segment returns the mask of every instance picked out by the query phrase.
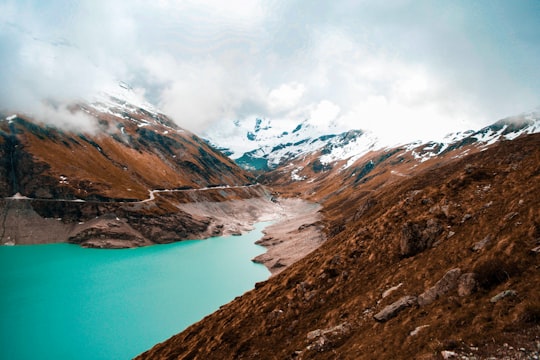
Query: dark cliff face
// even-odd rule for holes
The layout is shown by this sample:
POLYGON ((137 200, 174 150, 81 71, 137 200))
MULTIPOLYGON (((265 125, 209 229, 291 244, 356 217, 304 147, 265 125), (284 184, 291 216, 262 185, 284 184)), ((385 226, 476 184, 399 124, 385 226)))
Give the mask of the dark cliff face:
MULTIPOLYGON (((423 163, 416 171, 390 178, 382 163, 369 174, 365 190, 347 173, 349 180, 328 178, 318 185, 320 199, 323 203, 328 240, 319 248, 295 264, 184 331, 141 355, 142 359, 440 359, 444 350, 475 358, 531 356, 538 353, 537 345, 540 328, 540 275, 538 271, 540 250, 540 133, 509 141, 503 141, 481 152, 461 157, 448 157, 423 163), (509 346, 520 350, 508 354, 509 346)), ((299 185, 289 193, 305 194, 306 189, 299 185)))

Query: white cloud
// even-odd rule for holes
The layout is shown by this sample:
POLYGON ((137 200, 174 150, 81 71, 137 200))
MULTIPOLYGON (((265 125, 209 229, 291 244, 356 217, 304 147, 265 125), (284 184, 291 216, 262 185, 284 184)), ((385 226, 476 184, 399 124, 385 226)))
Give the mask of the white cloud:
POLYGON ((233 20, 257 21, 266 14, 265 12, 262 1, 254 0, 230 0, 226 2, 218 0, 159 0, 157 3, 158 6, 167 11, 198 12, 202 13, 206 16, 223 18, 233 20))
POLYGON ((294 122, 308 118, 319 125, 338 124, 342 127, 362 127, 409 137, 486 124, 504 116, 539 106, 540 81, 536 61, 540 54, 538 23, 528 4, 512 5, 496 0, 494 6, 461 3, 438 4, 438 10, 428 2, 392 1, 380 5, 368 2, 339 2, 233 0, 226 2, 215 0, 133 0, 25 1, 5 0, 0 7, 0 107, 16 111, 38 110, 44 98, 59 103, 79 99, 102 89, 112 81, 122 80, 144 89, 147 95, 182 126, 195 131, 201 131, 222 121, 255 116, 294 122))
POLYGON ((316 126, 323 128, 328 127, 335 121, 337 117, 341 110, 340 107, 328 100, 323 100, 314 106, 311 112, 310 117, 310 122, 316 126))
POLYGON ((276 88, 271 91, 268 96, 268 102, 270 111, 274 112, 278 112, 286 110, 290 110, 298 104, 305 92, 305 87, 303 84, 296 82, 292 82, 283 84, 276 88))
MULTIPOLYGON (((163 112, 169 115, 181 126, 196 132, 200 132, 224 119, 231 120, 235 119, 243 104, 249 101, 257 102, 261 90, 258 86, 258 81, 256 77, 249 77, 249 74, 243 74, 239 69, 234 72, 229 71, 220 64, 210 60, 198 63, 176 62, 170 59, 165 59, 169 78, 164 89, 160 93, 160 101, 158 105, 163 112)), ((156 63, 149 62, 147 69, 153 71, 152 76, 163 81, 167 79, 160 71, 161 59, 156 63)))
POLYGON ((72 131, 91 134, 98 131, 98 125, 96 119, 79 110, 74 110, 63 104, 56 106, 49 103, 42 103, 34 114, 30 114, 37 120, 46 124, 72 131))

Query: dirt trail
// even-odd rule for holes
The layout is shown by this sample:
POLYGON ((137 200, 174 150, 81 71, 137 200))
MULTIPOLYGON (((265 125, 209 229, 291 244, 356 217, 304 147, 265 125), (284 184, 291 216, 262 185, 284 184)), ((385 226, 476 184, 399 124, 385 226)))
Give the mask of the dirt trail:
POLYGON ((140 204, 155 201, 155 193, 191 193, 229 189, 245 189, 260 186, 259 184, 252 184, 250 185, 228 186, 227 185, 219 186, 215 186, 191 189, 160 189, 148 190, 149 195, 146 199, 135 201, 131 200, 129 201, 111 199, 113 200, 94 200, 72 199, 57 199, 39 198, 24 196, 18 192, 14 195, 9 197, 4 197, 4 200, 23 200, 51 202, 73 202, 77 203, 84 202, 100 204, 140 204))

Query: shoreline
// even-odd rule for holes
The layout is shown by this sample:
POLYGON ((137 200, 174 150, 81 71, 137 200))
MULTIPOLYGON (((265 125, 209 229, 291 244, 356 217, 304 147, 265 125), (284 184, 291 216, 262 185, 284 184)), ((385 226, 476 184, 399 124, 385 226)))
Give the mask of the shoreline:
MULTIPOLYGON (((263 237, 255 242, 266 248, 265 252, 255 257, 252 261, 263 265, 269 270, 272 277, 320 246, 325 239, 322 229, 321 205, 298 198, 270 198, 264 196, 250 198, 219 201, 202 197, 193 202, 175 203, 179 214, 142 219, 145 223, 133 223, 128 219, 129 213, 120 214, 121 207, 101 209, 102 214, 84 222, 76 218, 71 221, 56 217, 43 218, 32 206, 33 201, 3 200, 3 219, 0 223, 1 245, 9 246, 54 243, 73 243, 85 247, 112 249, 136 247, 187 240, 204 239, 216 236, 239 235, 253 229, 254 223, 269 221, 273 222, 263 230, 263 237), (182 226, 178 227, 179 220, 182 226)), ((77 207, 71 212, 84 214, 89 211, 89 204, 79 203, 71 203, 70 207, 77 207)), ((69 208, 65 208, 65 215, 70 217, 69 208)), ((87 219, 93 214, 86 214, 87 219)))
POLYGON ((252 261, 266 266, 273 276, 279 273, 317 248, 326 240, 322 228, 323 226, 321 221, 322 217, 319 211, 322 207, 321 205, 300 199, 278 199, 277 202, 282 210, 280 215, 277 220, 263 230, 264 236, 255 243, 266 248, 266 252, 252 259, 252 261))

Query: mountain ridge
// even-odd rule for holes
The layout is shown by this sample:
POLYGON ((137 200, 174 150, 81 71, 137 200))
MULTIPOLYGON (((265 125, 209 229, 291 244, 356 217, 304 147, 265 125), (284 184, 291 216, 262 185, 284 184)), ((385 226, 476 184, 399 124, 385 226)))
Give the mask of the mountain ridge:
POLYGON ((474 142, 481 144, 488 144, 495 141, 500 137, 508 139, 524 134, 540 132, 540 111, 535 110, 515 116, 504 118, 479 130, 469 130, 448 134, 440 142, 431 140, 392 144, 382 141, 373 133, 354 129, 335 132, 331 132, 331 128, 323 129, 315 127, 305 120, 296 125, 292 124, 280 124, 274 129, 271 121, 257 118, 252 126, 248 120, 234 122, 235 134, 232 138, 218 136, 219 132, 207 134, 207 141, 223 151, 245 169, 269 171, 274 170, 287 163, 295 162, 299 158, 309 156, 316 152, 320 152, 319 161, 324 166, 343 160, 347 160, 347 167, 370 151, 402 147, 406 147, 415 157, 421 161, 437 155, 433 150, 438 149, 440 153, 447 149, 467 145, 474 142))
POLYGON ((261 119, 245 137, 245 142, 263 143, 248 161, 262 161, 257 178, 209 146, 207 141, 181 128, 149 104, 128 101, 122 94, 68 107, 70 112, 82 111, 95 121, 94 132, 64 130, 17 114, 0 116, 0 183, 0 242, 5 245, 64 241, 91 247, 122 248, 243 232, 255 221, 283 216, 286 223, 270 230, 260 242, 272 250, 254 260, 264 263, 275 275, 179 334, 147 351, 140 358, 201 358, 320 359, 406 358, 437 359, 452 355, 469 357, 518 356, 502 344, 507 343, 529 356, 537 355, 540 306, 538 302, 538 256, 540 252, 539 197, 540 155, 539 112, 501 120, 480 130, 455 133, 442 142, 429 141, 382 147, 374 135, 357 129, 329 135, 304 122, 284 132, 261 119), (302 214, 292 222, 284 208, 302 214))

